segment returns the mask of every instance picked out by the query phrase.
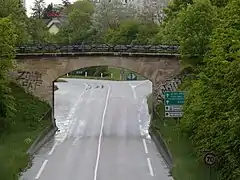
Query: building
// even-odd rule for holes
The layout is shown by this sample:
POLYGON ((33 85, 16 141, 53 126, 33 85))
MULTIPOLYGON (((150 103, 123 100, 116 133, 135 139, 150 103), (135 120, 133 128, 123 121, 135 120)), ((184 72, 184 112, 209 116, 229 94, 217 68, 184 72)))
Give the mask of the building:
POLYGON ((52 34, 57 34, 59 31, 61 27, 65 22, 66 24, 67 18, 66 16, 59 16, 57 17, 53 17, 50 19, 46 19, 44 20, 48 28, 48 31, 52 34))

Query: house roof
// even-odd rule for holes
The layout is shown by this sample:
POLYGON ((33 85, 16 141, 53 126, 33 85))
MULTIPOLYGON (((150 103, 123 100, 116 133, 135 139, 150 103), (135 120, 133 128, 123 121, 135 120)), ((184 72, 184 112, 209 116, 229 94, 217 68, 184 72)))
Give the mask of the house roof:
POLYGON ((45 19, 44 21, 46 24, 49 29, 54 23, 59 29, 64 23, 68 22, 67 21, 67 17, 63 17, 59 16, 61 17, 54 17, 50 19, 45 19))
POLYGON ((59 28, 63 25, 60 23, 55 22, 53 23, 48 27, 50 28, 54 25, 55 25, 59 28))
POLYGON ((46 25, 52 20, 50 18, 48 19, 43 19, 43 21, 46 25))
POLYGON ((59 22, 61 25, 67 22, 68 19, 67 16, 62 15, 64 16, 55 17, 47 19, 43 19, 44 23, 48 26, 50 26, 50 22, 51 23, 59 22))

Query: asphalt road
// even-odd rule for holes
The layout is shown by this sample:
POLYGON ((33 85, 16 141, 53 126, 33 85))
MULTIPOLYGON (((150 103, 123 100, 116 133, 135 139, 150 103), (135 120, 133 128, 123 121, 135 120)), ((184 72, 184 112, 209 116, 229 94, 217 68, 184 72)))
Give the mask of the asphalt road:
POLYGON ((57 83, 59 89, 55 93, 55 115, 59 129, 54 138, 39 151, 34 158, 32 167, 25 172, 20 179, 25 180, 32 180, 36 179, 43 180, 173 180, 168 175, 168 169, 162 157, 158 152, 148 133, 149 119, 146 96, 151 93, 152 86, 150 81, 136 81, 120 82, 72 79, 68 79, 68 83, 57 83))

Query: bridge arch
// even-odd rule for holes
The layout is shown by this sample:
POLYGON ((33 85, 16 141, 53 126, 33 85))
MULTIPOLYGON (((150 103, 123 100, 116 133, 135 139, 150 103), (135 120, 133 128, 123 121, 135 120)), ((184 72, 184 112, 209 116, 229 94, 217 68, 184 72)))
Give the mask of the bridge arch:
POLYGON ((101 55, 101 56, 82 55, 74 56, 67 56, 63 57, 59 56, 42 56, 29 56, 23 57, 16 59, 17 69, 12 73, 17 83, 19 83, 26 91, 30 92, 41 99, 48 102, 51 105, 53 105, 53 88, 55 80, 63 75, 78 69, 95 66, 104 66, 117 67, 129 70, 135 72, 148 79, 152 82, 153 86, 153 91, 156 96, 159 90, 158 86, 168 80, 171 79, 180 73, 180 62, 178 57, 173 55, 140 56, 121 56, 117 55, 105 56, 101 55))

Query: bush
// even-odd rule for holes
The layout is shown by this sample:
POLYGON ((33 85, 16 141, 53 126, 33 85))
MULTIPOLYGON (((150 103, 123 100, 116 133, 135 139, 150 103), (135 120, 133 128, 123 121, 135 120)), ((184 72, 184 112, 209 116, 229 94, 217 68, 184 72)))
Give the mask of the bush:
POLYGON ((220 177, 221 180, 234 180, 240 178, 240 169, 239 165, 240 159, 240 139, 240 94, 240 58, 239 54, 240 42, 240 2, 237 0, 232 0, 223 10, 220 15, 221 21, 213 31, 211 38, 210 45, 211 50, 207 54, 204 59, 205 65, 199 68, 198 79, 192 80, 185 80, 182 89, 188 92, 186 96, 186 99, 184 107, 184 115, 181 121, 181 130, 191 139, 199 158, 202 158, 203 152, 208 151, 214 152, 217 156, 218 161, 216 167, 219 171, 220 177))

